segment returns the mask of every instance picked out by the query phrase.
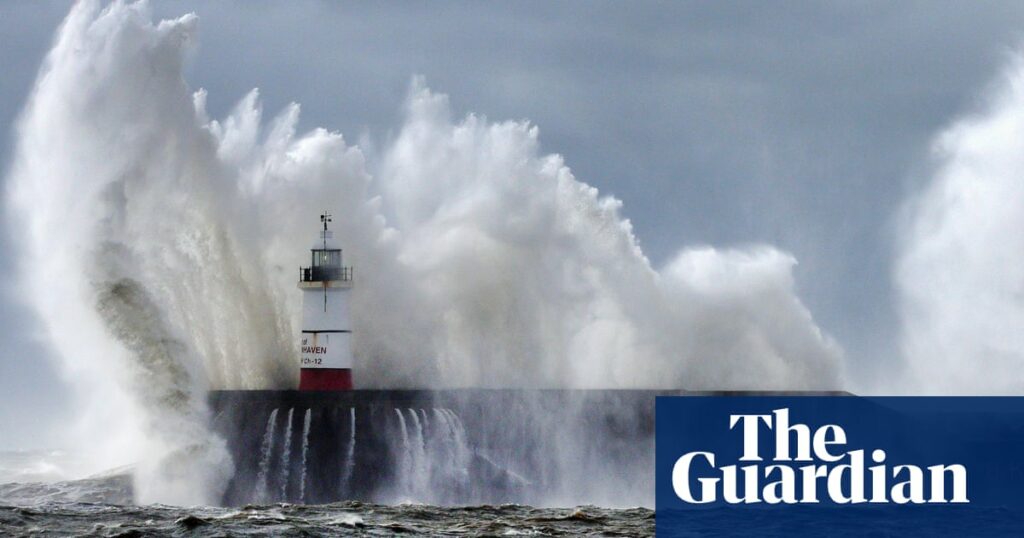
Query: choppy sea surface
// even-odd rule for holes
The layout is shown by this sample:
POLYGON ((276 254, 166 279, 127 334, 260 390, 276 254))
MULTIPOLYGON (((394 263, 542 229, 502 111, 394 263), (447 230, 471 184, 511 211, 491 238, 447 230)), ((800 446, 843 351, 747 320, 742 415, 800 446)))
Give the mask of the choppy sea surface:
POLYGON ((185 508, 162 506, 124 506, 88 503, 49 503, 28 507, 0 506, 0 536, 95 536, 118 537, 151 536, 324 536, 349 535, 374 536, 652 536, 654 532, 654 514, 648 509, 613 510, 588 506, 568 509, 542 509, 516 505, 461 507, 444 507, 417 505, 392 506, 347 502, 325 505, 295 505, 247 506, 243 508, 185 508))
MULTIPOLYGON (((562 508, 540 508, 518 505, 448 507, 413 504, 381 505, 353 501, 321 505, 279 504, 237 507, 178 507, 158 505, 140 506, 131 504, 131 477, 121 470, 80 480, 39 482, 15 482, 0 484, 0 536, 90 536, 113 537, 174 536, 222 537, 227 536, 562 536, 654 536, 654 511, 644 508, 612 509, 589 506, 562 508)), ((39 453, 16 462, 18 456, 7 453, 3 460, 10 464, 3 478, 44 478, 56 476, 17 472, 17 465, 40 460, 39 453)))

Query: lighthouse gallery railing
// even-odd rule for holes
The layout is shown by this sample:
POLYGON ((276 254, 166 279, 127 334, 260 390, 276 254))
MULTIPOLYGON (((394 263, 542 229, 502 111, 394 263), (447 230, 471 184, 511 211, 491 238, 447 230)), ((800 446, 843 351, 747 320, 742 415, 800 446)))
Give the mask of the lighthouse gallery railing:
POLYGON ((345 281, 351 281, 353 277, 353 267, 316 266, 310 267, 300 267, 300 281, 305 282, 345 281))

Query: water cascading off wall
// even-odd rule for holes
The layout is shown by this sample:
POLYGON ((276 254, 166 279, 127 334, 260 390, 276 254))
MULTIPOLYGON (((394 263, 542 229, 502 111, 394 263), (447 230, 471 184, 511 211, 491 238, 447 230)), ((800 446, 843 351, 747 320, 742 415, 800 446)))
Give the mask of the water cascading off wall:
POLYGON ((330 502, 349 499, 393 503, 412 502, 448 505, 509 502, 562 506, 582 497, 607 506, 635 506, 651 504, 652 488, 654 395, 667 392, 639 391, 377 391, 369 390, 334 394, 263 391, 224 391, 213 394, 211 405, 217 412, 216 430, 229 439, 237 468, 223 502, 232 505, 259 502, 330 502), (288 445, 305 447, 300 451, 290 450, 288 445), (282 413, 281 409, 297 409, 294 413, 282 413))
POLYGON ((350 417, 349 422, 349 437, 346 446, 345 458, 339 467, 344 470, 340 485, 345 488, 343 491, 347 492, 351 490, 350 484, 353 474, 355 463, 354 455, 356 450, 356 419, 355 408, 349 408, 349 413, 350 417))
POLYGON ((267 500, 268 494, 268 481, 270 470, 270 462, 274 451, 275 435, 278 409, 274 408, 270 413, 266 422, 266 427, 262 438, 256 483, 253 500, 257 502, 263 502, 267 500))
POLYGON ((301 477, 299 493, 299 501, 304 502, 306 497, 307 463, 309 443, 309 432, 311 424, 311 415, 312 409, 307 409, 305 414, 302 437, 301 477))
MULTIPOLYGON (((385 420, 380 431, 386 435, 381 440, 390 446, 388 451, 357 455, 355 421, 357 409, 351 406, 340 413, 317 413, 329 423, 313 426, 314 409, 307 408, 302 419, 301 452, 296 456, 290 448, 294 413, 285 414, 284 424, 278 424, 278 408, 269 411, 264 430, 259 436, 261 449, 255 462, 255 481, 249 494, 228 500, 233 504, 240 502, 309 502, 355 498, 351 480, 381 480, 374 488, 377 492, 367 498, 378 500, 448 503, 459 502, 461 493, 470 489, 472 477, 467 456, 473 450, 467 443, 463 425, 453 411, 445 409, 394 409, 398 421, 385 420), (341 443, 329 433, 347 423, 350 429, 347 438, 341 443), (340 482, 317 482, 339 468, 343 470, 340 482), (333 452, 345 455, 341 460, 319 457, 333 452), (314 498, 307 493, 307 486, 318 492, 314 498), (392 435, 396 443, 386 442, 392 435)), ((375 410, 366 410, 373 417, 375 410)))

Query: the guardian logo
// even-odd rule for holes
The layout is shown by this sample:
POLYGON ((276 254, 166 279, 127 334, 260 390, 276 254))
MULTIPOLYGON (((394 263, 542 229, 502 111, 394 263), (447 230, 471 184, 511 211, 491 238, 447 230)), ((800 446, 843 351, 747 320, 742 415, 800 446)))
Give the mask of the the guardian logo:
POLYGON ((737 414, 729 416, 728 428, 742 434, 742 455, 738 460, 749 464, 721 465, 714 452, 698 451, 688 452, 677 459, 672 468, 672 488, 679 499, 688 504, 704 504, 722 501, 731 504, 798 504, 828 501, 840 504, 876 503, 895 504, 967 503, 967 468, 960 464, 931 465, 924 468, 910 464, 888 465, 884 448, 874 448, 868 455, 864 449, 844 450, 847 440, 846 433, 840 425, 828 424, 812 431, 808 425, 790 422, 789 408, 780 408, 769 414, 737 414), (760 452, 758 439, 760 435, 774 435, 774 452, 768 463, 760 452))

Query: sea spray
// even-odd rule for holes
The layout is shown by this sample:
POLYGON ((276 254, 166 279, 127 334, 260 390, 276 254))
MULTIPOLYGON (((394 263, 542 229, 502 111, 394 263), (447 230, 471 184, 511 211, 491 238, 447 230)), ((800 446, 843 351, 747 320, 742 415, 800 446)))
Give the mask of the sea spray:
POLYGON ((834 388, 841 383, 841 351, 818 327, 795 293, 792 256, 766 245, 728 250, 705 247, 682 250, 661 268, 649 264, 618 202, 576 178, 560 156, 541 152, 538 128, 524 121, 493 122, 474 114, 455 119, 447 99, 415 79, 404 107, 404 121, 373 163, 339 133, 321 129, 297 134, 299 107, 291 104, 266 123, 257 91, 245 95, 226 118, 210 118, 205 91, 188 87, 183 70, 184 51, 194 42, 195 15, 153 25, 145 3, 77 3, 61 29, 19 121, 6 198, 24 299, 37 311, 63 369, 90 401, 82 443, 100 446, 116 438, 118 450, 98 450, 158 471, 168 460, 195 467, 176 474, 192 485, 164 488, 171 475, 140 477, 140 492, 181 492, 181 498, 142 498, 175 502, 217 502, 232 466, 209 427, 203 392, 208 388, 294 388, 299 300, 291 267, 305 257, 310 224, 324 208, 336 215, 337 238, 355 266, 369 267, 353 290, 355 369, 362 387, 767 388, 834 388), (133 323, 138 311, 155 326, 133 323), (159 353, 142 357, 154 343, 159 353))
POLYGON ((932 178, 907 201, 900 224, 895 280, 902 321, 902 346, 909 376, 897 379, 890 390, 955 394, 1019 394, 1024 388, 1024 287, 1024 156, 1024 56, 1019 51, 977 109, 943 130, 932 143, 932 178))
MULTIPOLYGON (((175 323, 187 328, 214 388, 285 388, 294 384, 294 330, 300 307, 291 267, 304 257, 310 225, 326 202, 335 212, 337 238, 354 264, 370 267, 354 289, 357 369, 363 386, 754 387, 834 387, 839 379, 839 349, 820 331, 794 293, 791 256, 764 245, 741 250, 687 249, 657 270, 648 263, 620 212, 620 203, 575 178, 560 156, 540 153, 539 129, 525 122, 492 123, 475 114, 454 121, 447 98, 416 80, 406 102, 404 123, 373 166, 339 134, 323 130, 297 135, 298 106, 289 106, 265 126, 257 91, 245 96, 226 119, 210 119, 203 90, 192 93, 182 80, 180 41, 189 42, 197 18, 188 16, 174 25, 152 26, 143 6, 113 4, 80 54, 56 54, 47 64, 90 74, 85 89, 65 79, 41 82, 23 118, 10 195, 15 216, 25 217, 32 240, 57 238, 71 215, 97 216, 113 198, 126 208, 116 221, 128 248, 143 254, 134 269, 175 323), (116 36, 127 50, 110 49, 111 59, 89 52, 116 36), (113 147, 126 123, 134 126, 138 143, 113 147), (152 38, 168 41, 147 55, 129 56, 152 38), (101 89, 120 99, 89 99, 101 89), (159 144, 168 138, 182 141, 171 148, 159 144), (111 192, 106 187, 119 181, 127 187, 111 192), (96 100, 109 108, 86 106, 96 100)), ((84 20, 74 22, 88 27, 94 14, 82 8, 84 20)))
MULTIPOLYGON (((209 419, 201 390, 197 387, 189 367, 192 363, 191 350, 170 328, 144 288, 131 278, 116 275, 118 271, 107 272, 107 278, 97 277, 94 281, 97 291, 97 311, 114 337, 123 345, 130 357, 127 367, 138 383, 145 383, 145 389, 138 392, 136 398, 149 413, 141 428, 149 435, 148 445, 155 456, 142 461, 135 470, 135 495, 140 502, 162 502, 168 504, 196 502, 217 503, 224 487, 216 482, 230 477, 232 471, 229 457, 223 440, 204 430, 209 419)), ((106 245, 105 249, 112 252, 102 259, 107 262, 116 258, 121 249, 116 245, 106 245)))
POLYGON ((137 464, 135 476, 136 501, 184 504, 217 503, 233 468, 224 443, 207 428, 205 357, 186 324, 166 307, 164 291, 145 276, 150 262, 172 267, 171 259, 148 259, 150 252, 140 249, 134 232, 139 211, 159 213, 178 221, 174 212, 152 211, 134 198, 138 184, 158 185, 158 190, 188 190, 172 163, 188 162, 195 137, 189 135, 191 109, 180 74, 182 53, 191 41, 197 18, 190 16, 152 26, 142 6, 115 3, 101 10, 97 2, 80 2, 72 8, 50 50, 17 126, 17 142, 7 183, 7 199, 20 273, 27 301, 39 315, 64 372, 86 399, 75 443, 92 448, 99 465, 112 465, 109 454, 137 464))

